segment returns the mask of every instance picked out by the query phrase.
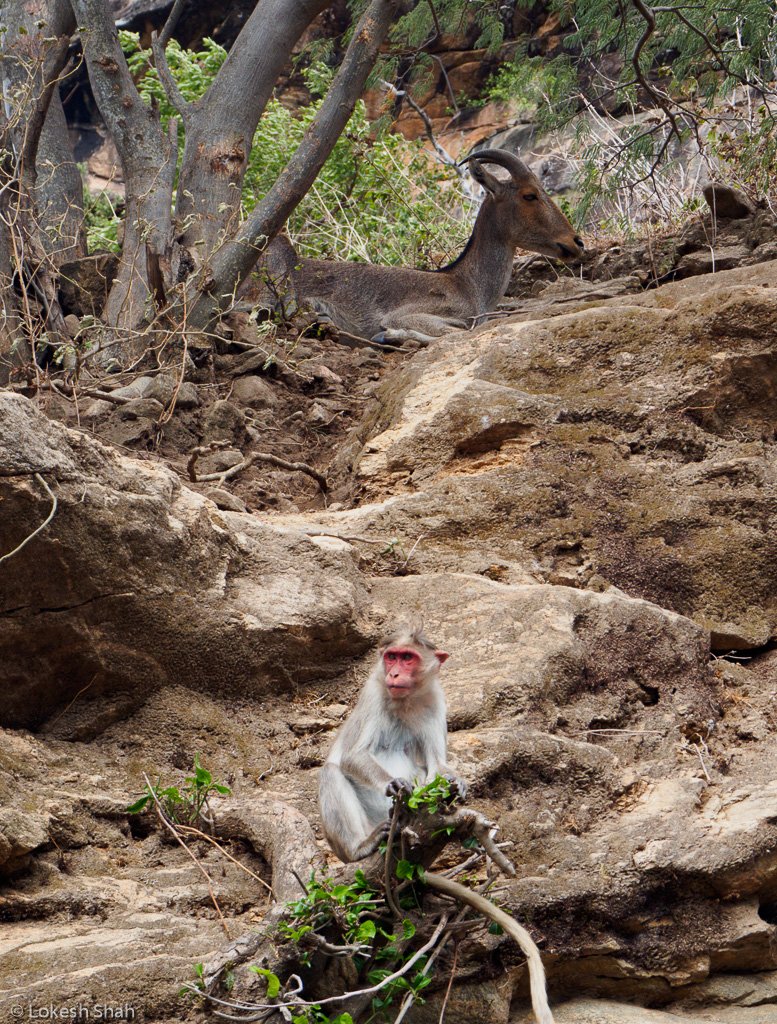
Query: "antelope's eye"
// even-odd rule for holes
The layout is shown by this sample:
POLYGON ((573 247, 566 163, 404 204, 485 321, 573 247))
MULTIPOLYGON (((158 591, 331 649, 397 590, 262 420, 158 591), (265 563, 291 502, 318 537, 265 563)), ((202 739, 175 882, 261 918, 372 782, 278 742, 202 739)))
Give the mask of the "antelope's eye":
POLYGON ((523 200, 530 202, 537 201, 539 197, 537 194, 532 193, 528 193, 523 196, 523 200))

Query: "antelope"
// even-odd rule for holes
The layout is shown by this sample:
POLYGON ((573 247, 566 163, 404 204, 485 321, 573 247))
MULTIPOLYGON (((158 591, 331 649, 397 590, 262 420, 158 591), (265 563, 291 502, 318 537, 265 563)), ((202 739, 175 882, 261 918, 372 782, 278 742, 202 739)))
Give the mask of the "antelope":
POLYGON ((516 247, 566 261, 573 261, 582 255, 583 243, 566 217, 541 186, 540 182, 523 161, 507 151, 488 149, 466 157, 472 176, 487 192, 464 251, 455 261, 440 270, 430 271, 365 263, 326 261, 299 257, 287 236, 279 235, 272 242, 265 257, 266 271, 276 292, 291 291, 297 301, 328 317, 339 329, 379 344, 415 340, 424 345, 450 330, 473 328, 486 313, 494 309, 508 287, 516 247), (498 165, 510 171, 510 180, 500 181, 483 168, 483 162, 498 165))

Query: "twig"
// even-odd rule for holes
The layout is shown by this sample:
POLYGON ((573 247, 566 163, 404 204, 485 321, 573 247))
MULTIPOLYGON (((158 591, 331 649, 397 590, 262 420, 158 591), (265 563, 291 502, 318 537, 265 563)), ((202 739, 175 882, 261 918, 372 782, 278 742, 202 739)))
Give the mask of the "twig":
POLYGON ((160 425, 169 421, 173 414, 181 387, 183 383, 186 369, 186 363, 188 352, 188 334, 185 330, 183 333, 183 350, 180 375, 168 408, 159 419, 160 425))
POLYGON ((493 838, 498 828, 497 824, 470 808, 461 808, 447 819, 450 824, 457 828, 467 828, 473 832, 483 848, 488 855, 502 872, 511 877, 515 877, 516 873, 514 866, 501 851, 493 838))
POLYGON ((462 183, 465 193, 470 200, 476 198, 471 187, 468 183, 468 173, 445 149, 436 138, 430 118, 419 104, 413 99, 408 90, 402 90, 382 79, 380 83, 383 89, 393 94, 396 98, 404 99, 422 120, 428 138, 438 159, 442 164, 452 167, 462 183))
POLYGON ((123 396, 119 396, 112 393, 97 389, 77 387, 64 382, 51 380, 49 383, 49 388, 64 398, 83 396, 105 401, 115 405, 120 406, 128 404, 132 399, 123 396))
POLYGON ((454 956, 449 981, 441 1009, 439 1020, 439 1024, 443 1024, 444 1016, 451 990, 456 971, 459 942, 454 940, 454 956))
POLYGON ((142 774, 154 802, 158 815, 164 826, 172 833, 176 840, 183 848, 206 879, 212 901, 228 938, 232 940, 227 924, 219 907, 212 887, 212 883, 209 875, 184 841, 166 814, 146 774, 142 774))
POLYGON ((387 844, 384 865, 384 882, 386 898, 392 913, 397 920, 402 916, 394 898, 391 882, 391 858, 398 820, 402 805, 402 800, 397 798, 394 802, 390 828, 387 840, 387 844))
POLYGON ((272 887, 265 881, 230 854, 211 836, 201 830, 191 826, 179 825, 178 827, 181 831, 194 834, 199 838, 205 839, 218 849, 224 856, 247 874, 256 880, 269 891, 272 896, 273 892, 272 887))
POLYGON ((424 539, 424 535, 420 535, 417 539, 406 558, 403 564, 403 568, 407 566, 409 562, 409 560, 419 543, 424 539))
POLYGON ((47 723, 47 730, 54 726, 72 706, 80 696, 85 691, 94 683, 97 678, 96 674, 87 685, 80 689, 61 713, 51 722, 47 723))
POLYGON ((707 781, 711 783, 711 779, 706 767, 703 757, 701 747, 698 743, 692 743, 691 746, 693 746, 697 753, 699 757, 704 773, 706 777, 707 781))
POLYGON ((447 877, 452 878, 473 866, 484 857, 484 851, 478 850, 463 862, 455 867, 446 870, 441 873, 447 877))
POLYGON ((255 462, 266 462, 288 471, 305 473, 315 479, 324 493, 328 492, 328 483, 325 477, 303 462, 290 462, 268 453, 254 453, 246 456, 243 462, 232 467, 221 473, 207 474, 198 478, 199 482, 204 482, 218 480, 222 483, 248 468, 255 462))
POLYGON ((300 944, 306 944, 314 945, 316 948, 329 955, 339 957, 363 954, 365 950, 369 946, 348 944, 344 945, 337 945, 330 943, 320 935, 314 932, 306 932, 299 939, 300 944))
POLYGON ((600 733, 621 733, 635 735, 651 734, 658 735, 667 735, 667 730, 653 730, 649 729, 635 730, 615 728, 597 728, 595 729, 589 729, 579 730, 579 734, 600 733))
POLYGON ((42 524, 32 533, 23 540, 15 549, 0 557, 0 563, 8 559, 18 552, 39 533, 44 529, 53 518, 56 511, 58 503, 56 497, 40 474, 35 471, 34 477, 45 489, 48 494, 51 498, 53 503, 49 514, 42 524))
MULTIPOLYGON (((675 116, 668 102, 659 90, 654 89, 645 78, 640 65, 641 51, 654 33, 656 28, 655 12, 640 0, 631 0, 632 4, 646 22, 646 27, 635 48, 631 57, 631 62, 637 79, 647 93, 653 97, 664 112, 671 125, 672 131, 681 145, 683 141, 682 134, 677 124, 675 116)), ((662 149, 666 148, 667 143, 662 149)))
MULTIPOLYGON (((313 1001, 297 1001, 285 1003, 262 1003, 240 1004, 218 999, 212 995, 208 995, 208 999, 218 1004, 234 1009, 242 1009, 253 1010, 307 1007, 328 1004, 366 995, 373 995, 406 974, 415 964, 422 957, 435 945, 448 920, 447 916, 440 921, 428 942, 418 949, 402 966, 399 970, 388 976, 375 986, 313 1001)), ((192 984, 187 984, 183 989, 197 995, 202 995, 202 991, 192 984)), ((498 909, 489 904, 496 911, 498 909)), ((512 919, 508 918, 513 924, 512 919)))
POLYGON ((321 537, 329 537, 341 540, 348 543, 357 542, 368 544, 385 546, 386 542, 384 538, 378 540, 357 535, 346 535, 325 531, 317 531, 305 530, 304 535, 310 538, 321 537))
POLYGON ((189 459, 187 463, 187 471, 189 478, 192 482, 198 482, 198 478, 195 467, 199 456, 231 447, 231 442, 223 440, 219 441, 213 441, 206 445, 195 447, 192 451, 189 459))

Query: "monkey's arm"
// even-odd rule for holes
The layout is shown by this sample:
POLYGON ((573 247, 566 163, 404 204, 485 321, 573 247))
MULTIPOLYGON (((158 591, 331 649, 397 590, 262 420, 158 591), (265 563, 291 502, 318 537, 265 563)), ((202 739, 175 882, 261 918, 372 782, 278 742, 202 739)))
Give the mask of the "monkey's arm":
POLYGON ((342 759, 341 768, 343 772, 357 783, 390 796, 396 796, 402 789, 412 793, 413 786, 411 780, 404 776, 394 776, 388 771, 365 749, 350 750, 342 759))

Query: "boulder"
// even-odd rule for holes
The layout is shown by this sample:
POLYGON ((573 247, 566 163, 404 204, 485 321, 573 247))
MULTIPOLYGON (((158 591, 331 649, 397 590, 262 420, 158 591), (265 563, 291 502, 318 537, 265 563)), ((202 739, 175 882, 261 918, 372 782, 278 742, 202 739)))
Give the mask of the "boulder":
POLYGON ((355 533, 377 528, 414 546, 416 571, 450 567, 483 573, 491 562, 482 552, 499 551, 506 582, 532 578, 590 588, 605 583, 690 617, 711 630, 714 649, 757 647, 777 635, 777 611, 770 596, 777 584, 777 547, 774 516, 777 482, 770 447, 774 439, 773 405, 777 379, 777 263, 682 281, 639 297, 570 301, 571 311, 543 319, 541 306, 513 321, 453 335, 421 352, 385 382, 335 462, 359 506, 338 520, 355 533))
POLYGON ((52 493, 58 503, 51 522, 6 562, 1 598, 0 643, 1 725, 39 727, 58 707, 61 712, 86 687, 89 702, 124 701, 124 712, 166 681, 185 678, 189 684, 229 693, 266 692, 280 672, 279 651, 296 635, 298 669, 302 674, 329 650, 356 651, 366 643, 358 621, 365 594, 351 546, 322 546, 316 539, 272 530, 239 517, 234 528, 206 498, 182 487, 177 476, 162 466, 125 458, 94 439, 46 419, 28 399, 0 391, 0 551, 7 554, 19 546, 52 512, 52 493))

